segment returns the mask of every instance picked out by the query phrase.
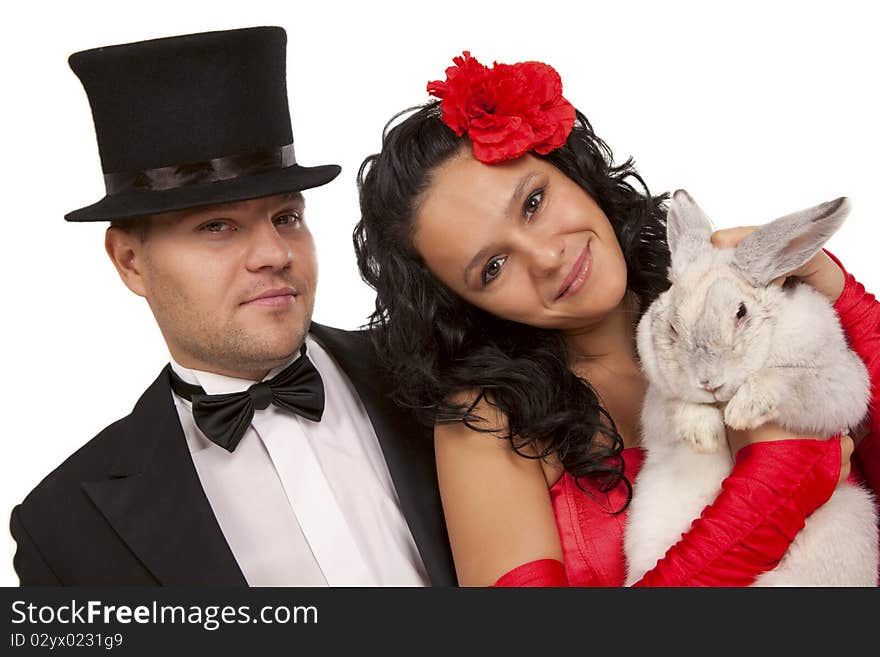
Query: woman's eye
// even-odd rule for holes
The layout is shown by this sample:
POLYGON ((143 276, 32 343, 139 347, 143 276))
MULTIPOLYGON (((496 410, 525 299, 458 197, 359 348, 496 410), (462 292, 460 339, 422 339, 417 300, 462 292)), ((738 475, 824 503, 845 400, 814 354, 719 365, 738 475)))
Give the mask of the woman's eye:
POLYGON ((526 200, 523 207, 523 215, 529 218, 536 213, 542 204, 544 192, 543 190, 539 190, 532 193, 526 200))
POLYGON ((507 258, 502 256, 493 259, 488 262, 481 273, 481 282, 484 287, 499 275, 504 264, 507 258))

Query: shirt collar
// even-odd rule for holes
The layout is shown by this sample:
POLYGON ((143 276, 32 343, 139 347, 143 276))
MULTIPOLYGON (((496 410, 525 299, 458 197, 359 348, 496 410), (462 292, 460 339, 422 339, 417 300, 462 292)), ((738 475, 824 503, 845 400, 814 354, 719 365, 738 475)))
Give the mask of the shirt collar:
MULTIPOLYGON (((240 392, 246 390, 256 382, 251 380, 236 378, 210 372, 186 368, 181 365, 169 354, 170 365, 176 374, 184 381, 188 383, 201 386, 207 394, 222 394, 240 392)), ((294 356, 281 365, 270 370, 262 380, 269 380, 301 356, 298 349, 294 356)))

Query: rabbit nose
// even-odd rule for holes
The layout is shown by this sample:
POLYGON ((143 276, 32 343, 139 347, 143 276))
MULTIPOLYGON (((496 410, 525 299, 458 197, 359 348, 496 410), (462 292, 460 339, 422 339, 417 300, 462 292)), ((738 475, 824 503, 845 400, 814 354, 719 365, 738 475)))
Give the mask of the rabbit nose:
POLYGON ((701 379, 700 384, 703 388, 711 393, 713 393, 719 389, 724 385, 722 384, 715 385, 710 383, 709 380, 701 379))

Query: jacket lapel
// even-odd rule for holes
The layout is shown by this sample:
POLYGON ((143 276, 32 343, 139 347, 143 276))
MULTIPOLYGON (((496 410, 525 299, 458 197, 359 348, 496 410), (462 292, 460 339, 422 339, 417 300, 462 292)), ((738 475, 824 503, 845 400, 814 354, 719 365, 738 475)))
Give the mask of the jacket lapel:
POLYGON ((383 375, 370 338, 365 332, 350 332, 328 327, 312 322, 310 332, 331 354, 347 375, 357 391, 368 414, 382 449, 406 519, 432 584, 436 586, 456 586, 455 573, 439 493, 433 447, 430 431, 401 409, 389 398, 388 392, 391 387, 383 375))
POLYGON ((198 479, 173 401, 167 366, 143 395, 130 416, 118 424, 118 431, 123 432, 121 451, 107 479, 83 483, 84 490, 129 548, 162 585, 193 585, 248 586, 228 546, 198 479))

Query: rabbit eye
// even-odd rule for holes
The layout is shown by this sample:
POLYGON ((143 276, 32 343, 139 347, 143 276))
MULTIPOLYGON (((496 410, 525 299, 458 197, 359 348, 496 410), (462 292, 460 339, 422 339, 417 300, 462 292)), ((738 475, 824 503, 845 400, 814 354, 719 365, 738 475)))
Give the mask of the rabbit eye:
POLYGON ((739 319, 743 318, 746 314, 746 308, 744 304, 745 303, 740 303, 738 310, 736 314, 736 318, 739 319))
POLYGON ((669 324, 669 328, 672 335, 677 337, 678 333, 674 325, 670 322, 669 324))

